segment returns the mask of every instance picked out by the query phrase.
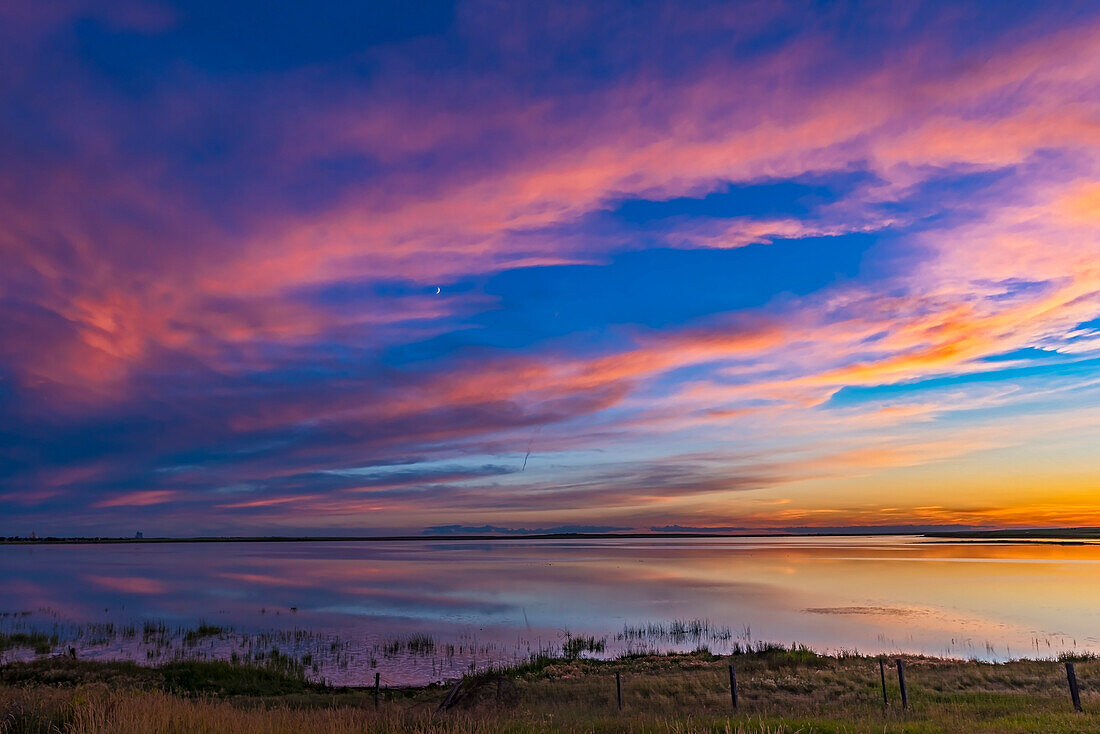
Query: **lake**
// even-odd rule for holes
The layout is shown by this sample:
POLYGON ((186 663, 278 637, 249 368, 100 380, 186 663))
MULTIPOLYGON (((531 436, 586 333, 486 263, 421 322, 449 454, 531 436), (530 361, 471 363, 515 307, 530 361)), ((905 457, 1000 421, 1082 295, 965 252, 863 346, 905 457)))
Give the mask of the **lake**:
MULTIPOLYGON (((273 652, 300 662, 306 675, 340 684, 372 684, 375 671, 390 685, 448 679, 470 669, 522 660, 540 651, 558 651, 572 638, 585 655, 613 655, 629 651, 710 649, 717 653, 760 642, 800 643, 819 651, 902 652, 991 660, 1054 656, 1063 651, 1100 651, 1100 544, 956 542, 903 536, 855 537, 508 539, 490 541, 280 542, 0 546, 0 631, 48 634, 52 651, 74 647, 82 657, 160 661, 180 657, 270 660, 273 652)), ((20 648, 0 652, 3 659, 32 657, 34 651, 20 648)))

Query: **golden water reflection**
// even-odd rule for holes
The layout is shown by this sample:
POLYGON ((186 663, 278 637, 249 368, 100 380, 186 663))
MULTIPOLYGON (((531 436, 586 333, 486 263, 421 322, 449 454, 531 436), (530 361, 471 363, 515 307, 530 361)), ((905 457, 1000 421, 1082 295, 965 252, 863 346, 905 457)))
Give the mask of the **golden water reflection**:
POLYGON ((362 640, 424 631, 441 641, 454 638, 494 640, 516 652, 547 645, 568 633, 606 636, 612 651, 627 644, 614 638, 626 626, 680 619, 701 619, 732 629, 731 640, 709 640, 712 649, 747 640, 803 643, 821 650, 900 651, 990 659, 1030 656, 1048 657, 1065 650, 1100 650, 1100 544, 935 542, 910 536, 821 538, 693 538, 454 541, 172 544, 0 547, 0 612, 27 612, 65 623, 137 623, 152 619, 183 627, 205 620, 238 629, 307 628, 362 640))

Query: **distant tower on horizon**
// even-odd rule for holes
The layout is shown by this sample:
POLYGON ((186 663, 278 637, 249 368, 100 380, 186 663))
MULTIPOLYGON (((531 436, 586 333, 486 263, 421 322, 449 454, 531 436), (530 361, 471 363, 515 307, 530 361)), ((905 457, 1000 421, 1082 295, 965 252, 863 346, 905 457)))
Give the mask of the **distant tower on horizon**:
POLYGON ((36 540, 39 538, 38 537, 36 532, 32 531, 29 536, 30 541, 31 540, 36 540))
POLYGON ((135 539, 143 539, 143 532, 139 531, 137 531, 135 535, 135 539))

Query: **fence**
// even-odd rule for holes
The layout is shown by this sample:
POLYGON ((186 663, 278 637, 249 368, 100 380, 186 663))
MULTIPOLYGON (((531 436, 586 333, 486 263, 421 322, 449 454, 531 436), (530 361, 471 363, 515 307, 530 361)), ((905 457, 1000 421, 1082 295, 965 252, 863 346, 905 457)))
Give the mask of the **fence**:
MULTIPOLYGON (((486 677, 482 676, 465 677, 457 681, 436 711, 444 711, 452 708, 483 684, 489 680, 495 681, 496 689, 496 702, 499 706, 502 700, 501 687, 504 677, 500 675, 486 677)), ((1074 663, 1065 661, 1064 665, 1070 696, 1070 702, 1076 712, 1083 712, 1080 696, 1080 691, 1074 663)), ((909 692, 906 679, 905 661, 898 657, 894 662, 897 676, 901 707, 904 711, 909 709, 909 692)), ((730 700, 733 712, 737 712, 739 708, 737 672, 735 664, 729 664, 728 668, 730 700)), ((879 668, 883 703, 884 708, 890 706, 887 684, 886 660, 883 656, 877 659, 879 668)), ((616 671, 614 680, 615 690, 615 700, 619 711, 624 710, 624 679, 622 671, 616 671)), ((379 676, 376 672, 374 687, 374 706, 378 707, 379 685, 379 676)))

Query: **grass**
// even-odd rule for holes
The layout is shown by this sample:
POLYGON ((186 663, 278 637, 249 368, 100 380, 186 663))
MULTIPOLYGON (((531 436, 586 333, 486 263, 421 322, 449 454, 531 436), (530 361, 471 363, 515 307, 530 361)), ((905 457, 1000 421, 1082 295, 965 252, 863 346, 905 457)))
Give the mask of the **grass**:
POLYGON ((0 669, 0 685, 25 688, 102 686, 111 689, 156 689, 184 696, 216 695, 227 696, 278 697, 292 694, 315 693, 332 690, 320 684, 310 682, 279 665, 264 666, 235 664, 223 661, 172 661, 156 667, 143 666, 130 661, 102 662, 55 657, 10 664, 0 669))
POLYGON ((729 627, 721 626, 714 626, 708 620, 698 619, 684 620, 676 619, 667 623, 653 622, 637 625, 627 624, 617 636, 619 641, 630 641, 634 640, 682 642, 688 640, 716 642, 730 640, 733 634, 729 627))
POLYGON ((384 690, 380 707, 375 709, 370 688, 329 688, 272 668, 205 662, 175 662, 156 667, 52 658, 0 667, 0 733, 57 732, 181 733, 190 731, 280 734, 301 731, 332 732, 458 732, 467 733, 586 732, 791 734, 877 732, 1077 732, 1100 731, 1100 660, 1076 662, 1086 714, 1077 714, 1071 709, 1062 665, 1056 661, 1021 661, 999 664, 905 657, 911 709, 901 710, 895 674, 888 668, 889 707, 883 707, 877 659, 858 655, 822 656, 805 649, 761 645, 723 658, 701 650, 696 653, 623 657, 617 660, 543 658, 523 666, 465 678, 462 695, 451 710, 436 712, 451 688, 438 686, 384 690), (736 664, 740 706, 736 715, 731 709, 727 664, 736 664), (615 672, 622 675, 624 707, 620 713, 615 700, 615 672))
POLYGON ((208 624, 201 621, 197 628, 189 630, 183 635, 183 644, 194 647, 202 639, 221 636, 229 631, 225 628, 208 624))
POLYGON ((392 658, 407 652, 412 655, 429 656, 436 650, 436 643, 430 635, 422 634, 415 634, 404 638, 391 640, 383 644, 381 649, 385 657, 392 658))
POLYGON ((0 633, 0 652, 15 648, 26 648, 33 649, 35 653, 40 655, 49 654, 57 646, 59 641, 57 636, 38 633, 29 633, 19 632, 10 634, 0 633))
POLYGON ((604 653, 606 646, 606 642, 603 638, 598 639, 592 636, 577 636, 567 635, 562 645, 562 652, 564 657, 568 660, 573 660, 581 656, 582 653, 587 652, 595 654, 604 653))

